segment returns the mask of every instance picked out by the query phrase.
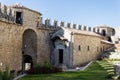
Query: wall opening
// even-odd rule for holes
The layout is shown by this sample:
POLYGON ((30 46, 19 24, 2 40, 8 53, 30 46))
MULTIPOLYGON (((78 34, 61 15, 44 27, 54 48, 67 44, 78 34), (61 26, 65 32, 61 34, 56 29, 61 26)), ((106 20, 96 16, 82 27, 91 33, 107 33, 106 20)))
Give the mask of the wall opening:
POLYGON ((29 65, 33 65, 31 67, 35 65, 37 62, 37 37, 36 32, 31 29, 27 29, 23 34, 23 38, 22 42, 23 40, 22 45, 22 51, 23 59, 23 70, 26 70, 24 68, 25 66, 24 65, 29 65), (28 63, 29 64, 27 64, 24 63, 27 62, 28 62, 28 63), (29 60, 29 59, 32 60, 31 62, 29 60), (25 56, 23 55, 27 55, 27 57, 25 56), (31 58, 30 59, 30 57, 31 57, 31 58), (29 63, 29 61, 30 63, 30 64, 29 63))
POLYGON ((104 30, 102 30, 102 35, 105 36, 106 36, 106 31, 104 30))
POLYGON ((79 44, 78 48, 79 52, 81 50, 81 46, 79 44))
POLYGON ((16 12, 16 23, 18 24, 22 24, 22 12, 16 12))
POLYGON ((111 42, 112 42, 112 41, 111 37, 108 37, 108 41, 111 42))
POLYGON ((87 45, 87 50, 90 51, 90 47, 88 46, 87 45))
POLYGON ((33 61, 31 56, 27 55, 23 55, 23 71, 27 71, 33 67, 33 61))
POLYGON ((62 64, 63 64, 63 49, 59 49, 59 63, 62 64))

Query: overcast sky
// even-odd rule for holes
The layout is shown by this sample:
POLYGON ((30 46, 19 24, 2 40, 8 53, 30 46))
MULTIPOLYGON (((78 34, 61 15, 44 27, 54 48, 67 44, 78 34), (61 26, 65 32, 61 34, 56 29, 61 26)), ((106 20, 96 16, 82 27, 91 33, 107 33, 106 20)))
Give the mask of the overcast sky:
POLYGON ((94 27, 100 25, 107 25, 113 27, 119 27, 120 25, 120 0, 0 0, 0 1, 2 4, 11 5, 16 3, 20 3, 25 6, 34 10, 36 10, 43 14, 42 16, 45 18, 50 18, 52 20, 56 19, 56 20, 79 24, 94 27))

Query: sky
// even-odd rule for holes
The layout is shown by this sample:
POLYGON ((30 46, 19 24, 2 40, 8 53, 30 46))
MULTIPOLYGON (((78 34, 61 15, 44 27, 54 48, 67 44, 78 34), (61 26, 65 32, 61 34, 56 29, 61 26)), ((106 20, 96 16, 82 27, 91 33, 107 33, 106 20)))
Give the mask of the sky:
POLYGON ((73 23, 77 24, 84 25, 91 27, 99 26, 103 25, 107 25, 111 27, 119 27, 120 25, 120 0, 0 0, 1 3, 7 5, 12 5, 18 3, 22 4, 22 5, 34 10, 38 11, 43 14, 42 15, 43 18, 48 18, 52 20, 58 20, 60 23, 60 21, 69 22, 73 24, 73 23))

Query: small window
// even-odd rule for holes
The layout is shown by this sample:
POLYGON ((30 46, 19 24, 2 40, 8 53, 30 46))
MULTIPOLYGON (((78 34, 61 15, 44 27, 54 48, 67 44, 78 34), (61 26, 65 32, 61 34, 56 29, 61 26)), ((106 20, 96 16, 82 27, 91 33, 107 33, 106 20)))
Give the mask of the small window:
POLYGON ((103 45, 103 50, 104 52, 105 48, 103 45))
POLYGON ((101 53, 103 51, 101 46, 101 53))
POLYGON ((99 52, 99 47, 97 47, 97 51, 99 52))
POLYGON ((90 48, 90 47, 88 46, 87 48, 89 52, 90 48))
POLYGON ((81 46, 79 44, 78 49, 80 52, 81 50, 81 46))
POLYGON ((22 12, 16 12, 16 23, 18 24, 22 24, 22 12))

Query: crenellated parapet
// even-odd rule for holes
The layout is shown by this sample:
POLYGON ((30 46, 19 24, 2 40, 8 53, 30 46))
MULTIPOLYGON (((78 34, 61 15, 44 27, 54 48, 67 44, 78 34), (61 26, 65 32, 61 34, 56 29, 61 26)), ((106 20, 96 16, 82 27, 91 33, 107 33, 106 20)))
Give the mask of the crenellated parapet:
POLYGON ((51 26, 50 19, 46 19, 45 22, 45 27, 48 28, 51 26))
POLYGON ((84 26, 84 30, 86 31, 87 30, 87 26, 84 26))
POLYGON ((0 20, 3 21, 11 23, 15 23, 14 8, 13 10, 12 7, 4 5, 0 3, 0 20))
MULTIPOLYGON (((97 32, 95 28, 92 28, 84 25, 74 24, 76 23, 71 24, 70 22, 65 22, 63 21, 59 22, 56 20, 51 21, 51 20, 47 18, 46 18, 44 21, 42 17, 38 17, 36 20, 37 24, 37 28, 40 29, 55 30, 60 28, 61 27, 69 28, 74 29, 86 31, 90 31, 97 32)), ((22 24, 22 21, 24 18, 22 15, 27 14, 25 13, 22 14, 22 10, 23 11, 22 9, 25 9, 26 9, 26 8, 19 4, 18 4, 11 6, 7 6, 0 3, 0 21, 8 22, 9 23, 22 24), (17 12, 18 13, 20 14, 19 12, 21 12, 21 13, 21 17, 17 16, 17 12)), ((30 8, 29 10, 31 11, 30 8)))
POLYGON ((38 27, 40 29, 54 30, 59 29, 61 27, 69 28, 74 29, 85 31, 96 32, 97 32, 95 28, 89 27, 84 25, 80 25, 73 23, 72 25, 70 22, 66 22, 66 23, 63 21, 57 22, 59 21, 55 20, 51 21, 51 20, 47 18, 44 20, 43 21, 43 17, 40 17, 38 20, 37 28, 38 27))
POLYGON ((88 27, 88 31, 91 31, 93 29, 90 27, 88 27))
POLYGON ((78 29, 81 30, 82 30, 82 25, 78 25, 78 29))
MULTIPOLYGON (((37 24, 37 28, 41 29, 54 30, 59 29, 61 27, 69 28, 74 29, 86 31, 90 31, 97 32, 99 31, 95 31, 97 30, 93 28, 93 29, 90 27, 84 25, 80 25, 73 23, 72 25, 70 22, 66 22, 66 23, 63 21, 59 22, 56 20, 51 21, 51 20, 47 18, 46 18, 44 21, 42 17, 38 17, 36 20, 37 24)), ((25 18, 20 17, 18 18, 16 17, 17 11, 18 9, 18 12, 23 11, 21 10, 25 8, 23 6, 19 4, 12 6, 7 6, 0 3, 0 21, 4 21, 5 22, 19 24, 19 23, 22 24, 21 20, 25 18)), ((24 12, 23 15, 25 14, 24 12)), ((21 14, 22 16, 22 13, 21 14)))
POLYGON ((60 26, 64 27, 65 26, 63 21, 61 21, 60 24, 60 26))
POLYGON ((76 24, 73 24, 73 28, 76 29, 76 24))
POLYGON ((56 28, 58 25, 58 21, 56 20, 53 21, 53 26, 56 28))

